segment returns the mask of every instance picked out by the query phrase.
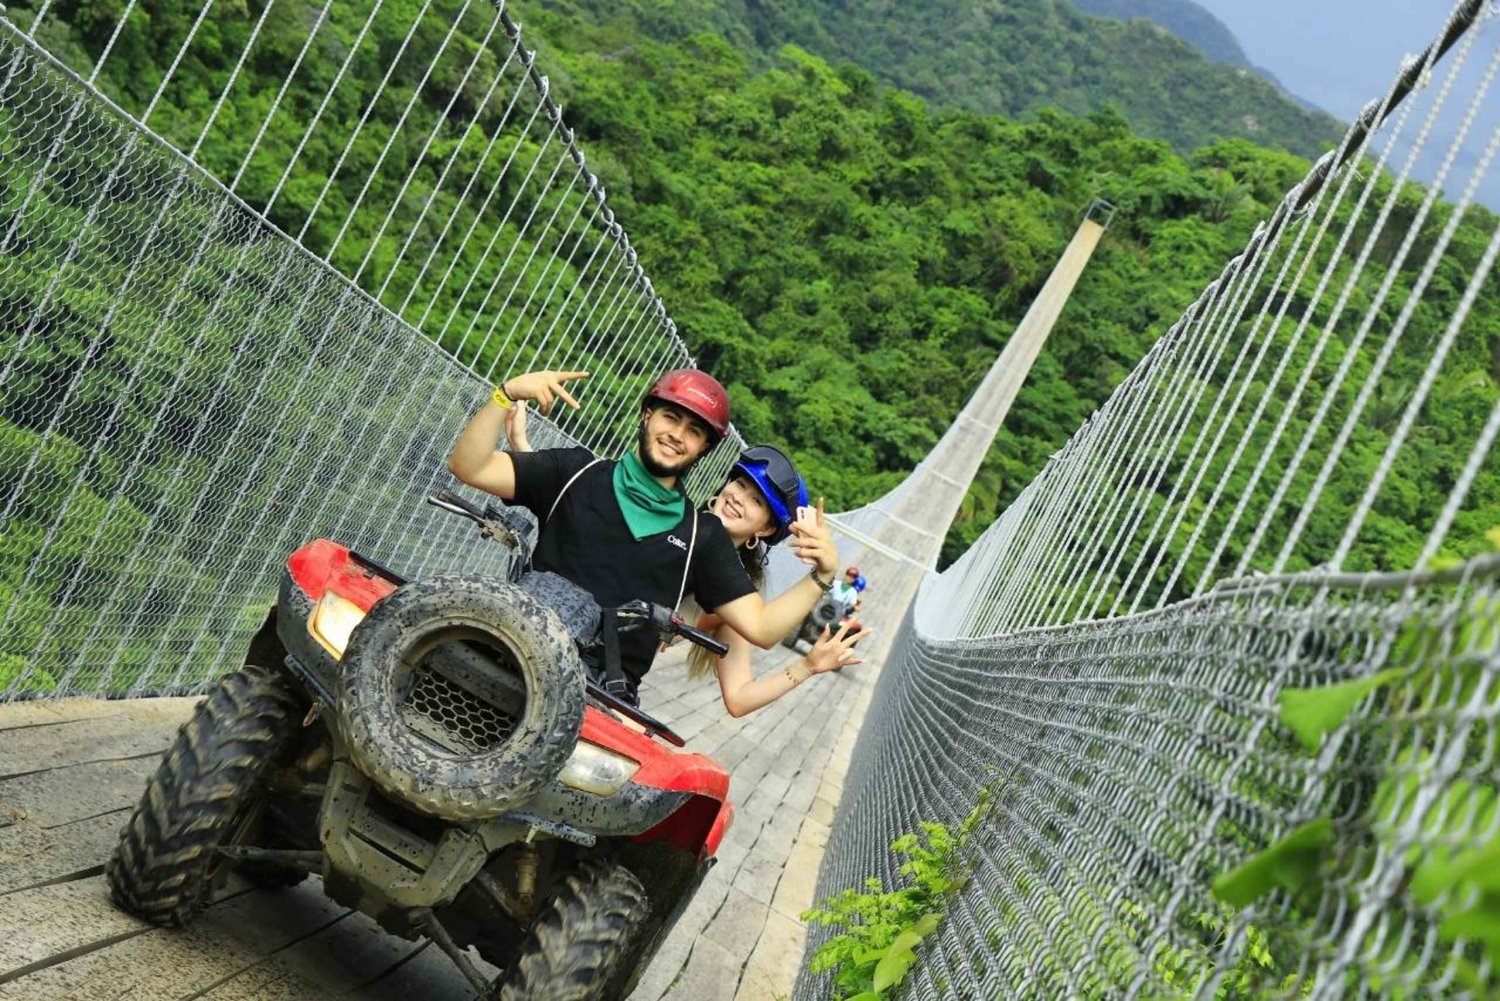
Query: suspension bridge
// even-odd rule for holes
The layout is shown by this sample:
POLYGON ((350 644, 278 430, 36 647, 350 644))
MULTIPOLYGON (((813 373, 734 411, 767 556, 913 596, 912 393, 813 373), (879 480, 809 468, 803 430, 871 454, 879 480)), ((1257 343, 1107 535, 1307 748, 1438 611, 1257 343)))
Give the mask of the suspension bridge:
MULTIPOLYGON (((866 614, 882 625, 865 666, 809 685, 740 721, 666 659, 649 676, 644 702, 731 770, 739 816, 715 870, 642 980, 635 998, 828 997, 831 987, 805 960, 831 932, 800 923, 802 909, 871 878, 902 884, 891 842, 926 821, 954 825, 981 806, 940 926, 919 947, 901 997, 1493 996, 1500 931, 1488 862, 1496 844, 1495 675, 1500 666, 1500 484, 1491 457, 1500 422, 1495 216, 1473 203, 1500 139, 1476 134, 1499 61, 1491 5, 1463 0, 1330 150, 977 543, 940 574, 935 567, 943 536, 1108 219, 1086 218, 1021 325, 929 456, 887 497, 839 516, 845 552, 875 579, 866 614), (1440 175, 1426 187, 1408 183, 1419 151, 1445 149, 1440 175), (1456 135, 1434 128, 1457 107, 1456 135), (1458 459, 1433 465, 1434 441, 1458 459)), ((414 576, 452 568, 501 570, 501 559, 420 501, 448 483, 446 448, 499 373, 546 367, 592 370, 580 410, 534 430, 536 445, 579 443, 605 455, 627 448, 640 386, 691 356, 505 5, 268 4, 222 23, 210 6, 153 22, 135 3, 76 37, 46 1, 0 12, 0 702, 0 998, 219 998, 470 996, 438 950, 391 936, 307 886, 279 893, 232 883, 191 932, 152 930, 107 903, 101 866, 155 761, 207 683, 235 664, 264 612, 285 554, 306 538, 333 536, 414 576), (148 42, 167 54, 160 80, 132 75, 130 56, 148 42), (215 90, 183 101, 181 68, 207 65, 215 90), (293 82, 314 82, 315 101, 292 100, 293 82)), ((726 447, 693 480, 697 497, 724 476, 726 447)), ((758 673, 791 654, 761 654, 758 673)))

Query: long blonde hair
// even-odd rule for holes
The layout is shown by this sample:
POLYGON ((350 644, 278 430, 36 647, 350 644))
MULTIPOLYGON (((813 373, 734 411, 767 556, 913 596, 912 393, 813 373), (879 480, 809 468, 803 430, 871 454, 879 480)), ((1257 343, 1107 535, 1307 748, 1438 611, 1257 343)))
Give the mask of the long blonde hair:
MULTIPOLYGON (((757 544, 749 549, 743 546, 736 547, 740 559, 755 590, 760 591, 764 586, 768 552, 765 544, 757 539, 757 544)), ((694 681, 713 673, 716 657, 711 652, 701 647, 694 645, 689 652, 686 660, 688 677, 694 681)), ((685 620, 695 624, 701 620, 704 612, 690 596, 684 603, 682 611, 685 620)))

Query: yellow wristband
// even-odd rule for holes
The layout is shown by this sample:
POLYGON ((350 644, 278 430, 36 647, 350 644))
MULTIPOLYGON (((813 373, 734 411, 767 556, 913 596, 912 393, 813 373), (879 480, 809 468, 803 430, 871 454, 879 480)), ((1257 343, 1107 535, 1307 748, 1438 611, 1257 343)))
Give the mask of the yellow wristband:
POLYGON ((507 408, 511 407, 513 402, 505 393, 502 386, 496 386, 492 395, 492 401, 497 405, 503 408, 507 408))

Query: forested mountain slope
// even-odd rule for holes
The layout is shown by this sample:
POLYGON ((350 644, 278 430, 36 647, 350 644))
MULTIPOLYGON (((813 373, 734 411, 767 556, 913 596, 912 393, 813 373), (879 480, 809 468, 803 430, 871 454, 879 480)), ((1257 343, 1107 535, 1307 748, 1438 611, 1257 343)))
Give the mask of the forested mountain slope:
MULTIPOLYGON (((854 65, 836 67, 798 47, 782 47, 764 62, 737 43, 707 31, 665 43, 628 27, 539 8, 522 11, 530 37, 650 275, 690 344, 730 388, 746 436, 786 443, 834 510, 870 501, 901 480, 937 440, 1008 337, 1093 198, 1111 199, 1119 213, 1017 402, 950 539, 950 555, 979 533, 1133 367, 1307 169, 1306 160, 1236 139, 1214 143, 1188 156, 1133 132, 1125 118, 1108 110, 1081 117, 1043 109, 1026 121, 932 105, 854 65)), ((1500 295, 1480 295, 1455 355, 1465 377, 1440 387, 1422 431, 1432 440, 1395 471, 1401 503, 1376 508, 1378 538, 1355 554, 1364 565, 1402 566, 1414 556, 1413 536, 1441 503, 1477 416, 1488 412, 1500 374, 1500 295)), ((15 470, 46 428, 36 424, 35 394, 66 383, 108 300, 82 296, 63 327, 21 362, 23 378, 0 395, 0 470, 15 470)), ((434 232, 387 232, 379 219, 355 213, 332 261, 351 275, 368 258, 360 280, 369 290, 408 288, 434 232)), ((155 121, 168 134, 214 93, 260 11, 243 7, 222 13, 220 57, 187 65, 166 93, 155 121)), ((1429 292, 1392 369, 1405 377, 1423 362, 1425 346, 1464 286, 1461 265, 1476 261, 1494 217, 1477 208, 1459 226, 1455 270, 1429 292)), ((132 57, 106 66, 127 109, 148 101, 175 49, 170 19, 120 35, 132 57)), ((204 161, 233 167, 251 132, 244 127, 280 85, 283 64, 273 59, 244 73, 234 119, 223 121, 205 138, 204 161)), ((338 150, 313 141, 271 214, 289 228, 306 215, 338 150)), ((249 204, 264 204, 299 133, 275 119, 239 190, 249 204)), ((370 125, 348 155, 372 162, 411 90, 370 110, 370 125)), ((51 42, 82 52, 104 31, 82 7, 64 6, 51 42)), ((436 123, 446 142, 479 144, 440 119, 449 84, 435 80, 411 112, 419 130, 436 123)), ((295 52, 295 25, 315 12, 308 0, 283 0, 266 28, 295 52)), ((353 72, 375 73, 400 36, 378 20, 353 72)), ((46 284, 48 261, 37 259, 25 283, 0 291, 21 312, 46 284)), ((1399 396, 1383 403, 1356 456, 1377 456, 1399 396)), ((490 224, 443 193, 439 212, 487 240, 490 224)), ((357 204, 359 175, 338 174, 325 200, 357 204)), ((321 216, 307 229, 308 248, 323 254, 335 228, 321 216)), ((319 83, 296 79, 286 102, 315 105, 319 83)), ((1389 231, 1404 233, 1420 192, 1406 192, 1389 231)), ((412 175, 413 198, 435 185, 436 159, 412 175)), ((25 568, 24 545, 0 564, 0 584, 25 568)), ((136 350, 123 334, 110 347, 128 367, 136 350)), ((336 54, 317 52, 306 64, 326 77, 336 54)), ((1494 498, 1500 486, 1488 471, 1476 495, 1494 498)), ((1425 242, 1447 219, 1441 209, 1420 235, 1425 242)), ((363 12, 336 7, 334 17, 356 25, 363 12)), ((1380 255, 1361 281, 1379 282, 1380 255)), ((1398 293, 1414 279, 1409 268, 1397 276, 1398 293)), ((441 309, 468 309, 467 301, 444 299, 441 309)), ((415 39, 419 56, 439 40, 415 39)))
POLYGON ((1114 105, 1138 135, 1165 139, 1184 154, 1218 138, 1242 137, 1314 157, 1336 141, 1343 129, 1332 117, 1305 109, 1251 70, 1212 61, 1190 43, 1151 23, 1087 16, 1066 0, 799 0, 774 4, 748 0, 562 0, 546 10, 615 29, 623 38, 641 31, 661 40, 674 40, 699 31, 714 31, 745 52, 771 57, 782 44, 795 44, 834 64, 853 61, 887 83, 912 91, 936 106, 1024 117, 1046 107, 1082 114, 1114 105))
POLYGON ((1233 33, 1221 20, 1192 0, 1071 0, 1083 13, 1123 20, 1144 19, 1156 24, 1197 48, 1211 61, 1254 69, 1233 33))

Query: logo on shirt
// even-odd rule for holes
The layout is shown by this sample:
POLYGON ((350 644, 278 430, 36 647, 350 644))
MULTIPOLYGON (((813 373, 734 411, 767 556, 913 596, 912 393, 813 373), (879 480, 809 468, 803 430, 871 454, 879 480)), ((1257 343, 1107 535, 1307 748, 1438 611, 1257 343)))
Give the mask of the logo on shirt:
POLYGON ((684 551, 687 551, 688 547, 687 543, 680 539, 674 533, 668 536, 666 541, 670 544, 684 551))

